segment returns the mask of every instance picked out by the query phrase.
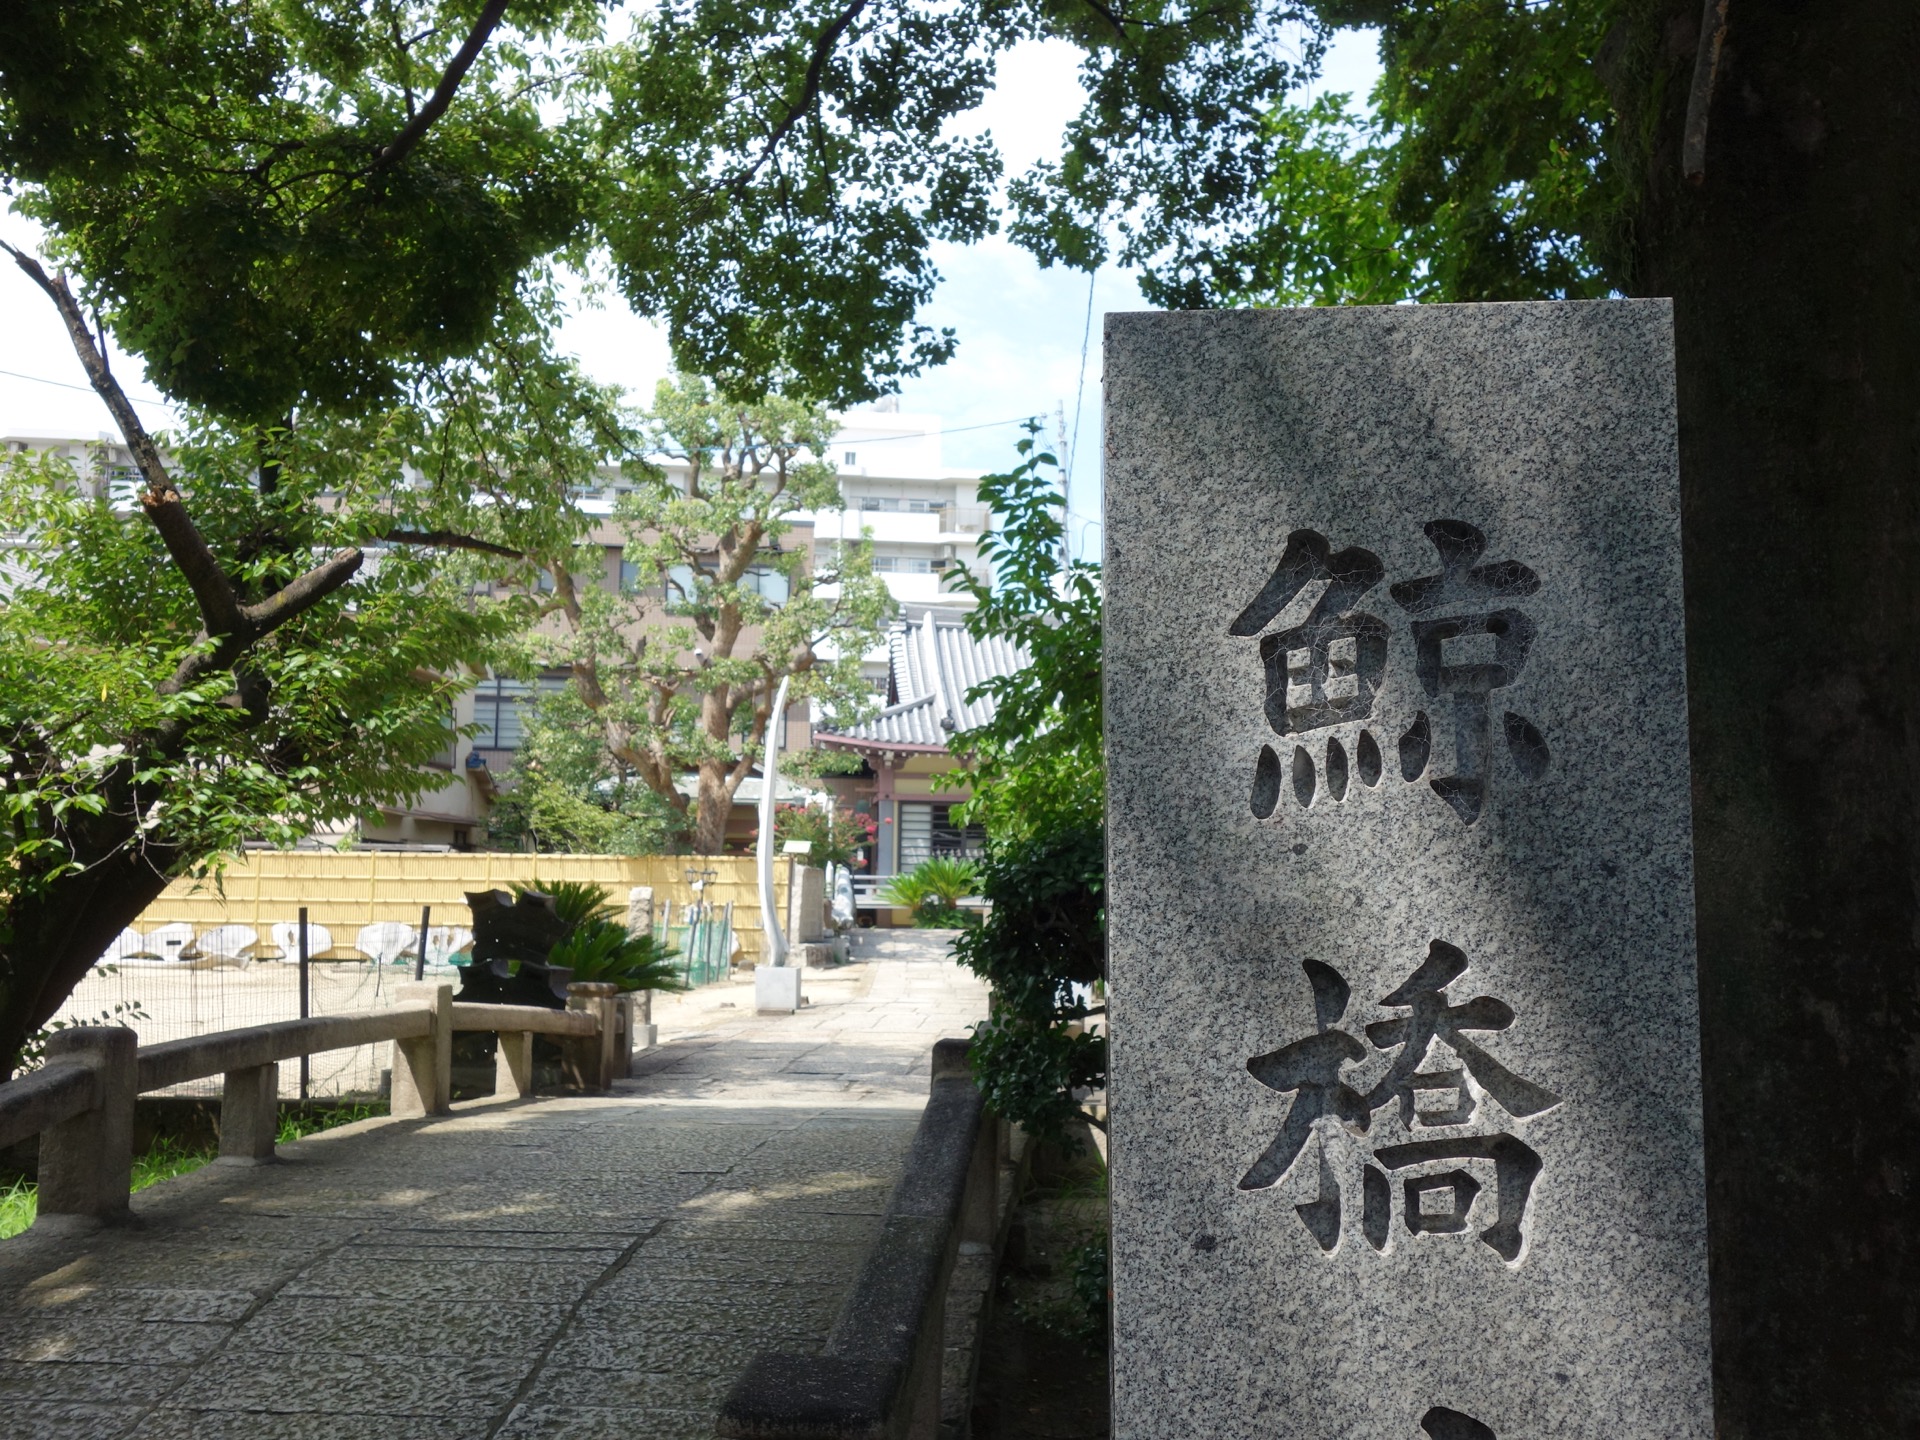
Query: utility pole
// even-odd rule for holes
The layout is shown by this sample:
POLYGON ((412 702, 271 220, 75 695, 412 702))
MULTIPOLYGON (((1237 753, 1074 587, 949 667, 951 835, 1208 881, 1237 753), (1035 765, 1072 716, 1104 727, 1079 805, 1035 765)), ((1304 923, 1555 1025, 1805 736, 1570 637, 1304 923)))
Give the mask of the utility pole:
POLYGON ((1072 456, 1067 452, 1067 436, 1064 415, 1064 401, 1056 401, 1056 455, 1060 461, 1059 469, 1062 487, 1062 543, 1061 566, 1064 571, 1071 563, 1070 545, 1071 523, 1070 489, 1072 456))

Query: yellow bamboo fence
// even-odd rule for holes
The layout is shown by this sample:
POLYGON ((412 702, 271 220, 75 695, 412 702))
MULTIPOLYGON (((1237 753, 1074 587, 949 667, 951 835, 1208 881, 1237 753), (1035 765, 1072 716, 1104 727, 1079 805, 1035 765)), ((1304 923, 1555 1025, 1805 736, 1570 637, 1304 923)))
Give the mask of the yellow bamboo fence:
MULTIPOLYGON (((312 924, 329 928, 336 948, 350 947, 360 927, 387 920, 417 926, 422 906, 431 906, 434 926, 468 926, 471 920, 464 893, 562 881, 580 881, 604 886, 623 913, 631 886, 652 886, 657 916, 663 902, 671 902, 675 921, 697 897, 718 908, 733 904, 732 921, 742 960, 756 963, 763 941, 754 859, 749 856, 532 855, 521 853, 428 853, 393 851, 254 851, 233 860, 218 878, 175 881, 144 913, 134 928, 147 933, 165 924, 184 922, 201 934, 224 923, 250 926, 265 940, 273 923, 294 921, 303 905, 312 924), (696 896, 694 882, 704 882, 704 891, 696 896)), ((778 913, 785 915, 788 865, 774 866, 778 913)))

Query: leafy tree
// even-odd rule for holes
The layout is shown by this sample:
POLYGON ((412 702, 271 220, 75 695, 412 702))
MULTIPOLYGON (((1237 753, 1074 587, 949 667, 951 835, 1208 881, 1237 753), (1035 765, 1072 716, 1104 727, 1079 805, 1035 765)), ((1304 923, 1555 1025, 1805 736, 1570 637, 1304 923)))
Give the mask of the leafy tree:
POLYGON ((683 818, 607 752, 600 723, 571 686, 544 699, 529 718, 523 743, 506 777, 489 819, 489 839, 496 847, 565 853, 612 854, 669 854, 684 841, 683 818))
POLYGON ((877 827, 871 815, 839 806, 827 809, 805 804, 782 804, 775 808, 775 842, 782 850, 788 842, 804 841, 811 846, 805 863, 818 867, 837 864, 850 869, 863 868, 866 863, 859 852, 868 851, 874 843, 877 827))
POLYGON ((976 637, 999 636, 1024 648, 1028 665, 977 685, 971 695, 993 697, 993 720, 964 734, 970 767, 957 775, 972 787, 968 810, 987 827, 990 853, 980 868, 978 891, 993 904, 981 923, 956 941, 955 955, 993 987, 993 1014, 976 1030, 970 1058, 976 1077, 997 1112, 1042 1136, 1057 1136, 1084 1113, 1079 1096, 1106 1083, 1106 1040, 1091 1022, 1104 1012, 1095 994, 1105 978, 1104 770, 1099 566, 1066 557, 1064 501, 1054 456, 1037 448, 1037 424, 1030 424, 1009 473, 982 478, 980 495, 1002 520, 980 547, 992 570, 991 581, 950 569, 946 581, 976 601, 966 623, 976 637))
MULTIPOLYGON (((32 256, 15 256, 59 308, 83 364, 139 461, 152 582, 172 594, 150 626, 85 631, 91 663, 148 693, 113 764, 67 741, 96 733, 80 721, 50 740, 21 712, 22 767, 55 787, 13 791, 24 825, 8 886, 0 1055, 9 1054, 171 872, 201 864, 243 834, 289 835, 304 823, 406 790, 424 672, 479 654, 486 606, 471 608, 473 636, 428 618, 403 635, 399 594, 437 581, 395 558, 379 567, 390 608, 373 606, 366 542, 492 545, 555 557, 566 545, 548 529, 575 524, 563 492, 618 445, 618 420, 545 352, 551 263, 605 264, 628 303, 666 321, 682 366, 725 377, 730 396, 784 390, 850 401, 949 353, 953 338, 913 321, 936 279, 927 248, 989 230, 999 163, 990 141, 962 139, 951 122, 980 103, 999 52, 1027 35, 1062 34, 1084 44, 1101 79, 1099 126, 1167 159, 1196 124, 1243 136, 1291 72, 1268 41, 1286 5, 1156 3, 1132 14, 1060 0, 929 8, 907 0, 783 4, 698 0, 633 13, 617 38, 591 0, 387 0, 363 6, 206 0, 143 7, 120 0, 25 0, 0 25, 0 184, 46 231, 50 276, 32 256), (170 472, 101 358, 106 333, 231 441, 220 469, 170 472), (228 732, 275 723, 274 694, 301 693, 264 659, 311 633, 314 670, 352 687, 312 693, 335 738, 301 731, 258 773, 228 732), (337 468, 308 446, 328 436, 360 460, 357 504, 338 510, 298 476, 337 468), (395 629, 383 655, 326 629, 379 614, 395 629), (387 461, 395 516, 356 530, 382 510, 364 481, 387 461), (460 511, 452 502, 463 482, 497 502, 460 511), (196 784, 156 808, 158 775, 196 784), (173 630, 188 599, 202 641, 173 630), (407 438, 356 453, 387 426, 407 438)), ((644 717, 624 677, 594 698, 615 726, 687 737, 702 769, 701 825, 711 828, 763 721, 761 688, 735 668, 694 726, 683 687, 644 717), (745 685, 752 717, 736 737, 728 716, 745 685)), ((86 593, 111 609, 94 576, 47 571, 47 593, 86 593)), ((720 590, 686 598, 691 630, 730 609, 720 590)), ((794 623, 780 643, 799 674, 815 669, 794 623)), ((658 794, 668 746, 648 746, 643 776, 658 794)), ((79 622, 22 605, 18 625, 79 622)), ((21 644, 62 644, 56 628, 21 644)))
POLYGON ((1206 173, 1237 174, 1245 139, 1294 72, 1286 27, 1295 7, 1270 0, 1154 0, 1135 11, 1077 0, 977 0, 934 8, 909 0, 690 0, 633 10, 580 0, 389 0, 365 5, 199 0, 141 7, 122 0, 23 0, 0 32, 0 172, 84 284, 85 298, 165 391, 233 418, 269 423, 298 407, 390 404, 419 364, 467 355, 517 299, 525 275, 553 256, 598 257, 633 308, 666 321, 679 364, 751 394, 776 381, 836 401, 854 400, 951 353, 954 337, 915 320, 937 279, 928 246, 989 233, 1001 166, 993 143, 951 123, 981 104, 1000 54, 1024 37, 1062 35, 1085 47, 1096 86, 1088 128, 1110 142, 1106 158, 1185 165, 1183 144, 1206 144, 1206 173))
MULTIPOLYGON (((9 457, 0 498, 0 529, 16 537, 7 603, 0 607, 0 735, 5 748, 0 857, 8 878, 0 918, 0 1055, 10 1060, 117 936, 176 874, 199 870, 246 839, 292 840, 386 804, 406 803, 426 786, 425 762, 443 748, 465 674, 527 620, 526 603, 475 593, 483 568, 572 525, 545 500, 544 474, 522 442, 536 428, 550 453, 568 422, 598 407, 600 396, 561 368, 543 368, 504 339, 492 359, 521 366, 522 399, 535 396, 546 412, 517 431, 490 365, 444 366, 417 384, 410 404, 356 421, 315 418, 286 429, 194 422, 166 453, 142 430, 76 318, 82 352, 132 438, 142 480, 130 505, 91 491, 65 461, 50 454, 9 457)), ((78 309, 62 282, 38 273, 71 318, 78 309)))
POLYGON ((1028 665, 984 682, 972 693, 994 700, 994 719, 964 735, 969 768, 960 775, 972 789, 968 812, 996 838, 1032 834, 1101 821, 1104 805, 1100 568, 1096 562, 1066 558, 1065 521, 1056 457, 1037 447, 1038 422, 1030 421, 1016 449, 1021 459, 1007 474, 982 477, 979 498, 999 519, 979 547, 987 578, 956 565, 944 573, 945 584, 975 602, 966 623, 976 638, 998 636, 1022 648, 1028 665))
POLYGON ((663 382, 636 441, 643 452, 681 461, 684 477, 635 465, 635 484, 618 502, 615 516, 625 538, 620 589, 601 583, 606 561, 598 548, 546 558, 560 633, 536 635, 535 650, 542 662, 570 665, 577 698, 599 722, 605 755, 680 816, 698 854, 720 852, 734 795, 761 758, 779 684, 790 681, 789 703, 854 711, 869 698, 859 673, 860 655, 877 643, 892 603, 863 543, 848 544, 825 570, 811 566, 806 549, 784 546, 797 512, 839 506, 838 484, 832 466, 813 457, 825 452, 834 425, 823 409, 774 396, 754 404, 728 403, 706 381, 682 378, 663 382), (689 770, 697 775, 697 794, 691 802, 676 787, 689 770))

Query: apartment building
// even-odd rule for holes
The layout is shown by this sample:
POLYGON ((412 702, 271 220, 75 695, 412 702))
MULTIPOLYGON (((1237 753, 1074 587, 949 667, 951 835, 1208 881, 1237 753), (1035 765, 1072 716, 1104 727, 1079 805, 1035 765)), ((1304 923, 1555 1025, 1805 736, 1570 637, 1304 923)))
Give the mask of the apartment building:
MULTIPOLYGON (((950 620, 971 603, 945 589, 940 575, 955 563, 983 574, 978 547, 991 519, 978 500, 978 475, 942 465, 940 417, 900 411, 894 399, 845 413, 827 456, 839 471, 841 506, 796 514, 783 546, 804 550, 811 571, 832 563, 842 544, 870 536, 876 569, 896 601, 901 620, 924 617, 931 608, 950 620)), ((541 696, 568 683, 562 671, 527 681, 487 675, 461 698, 449 720, 456 732, 478 726, 477 735, 450 734, 448 747, 431 765, 428 787, 412 806, 394 809, 359 833, 365 843, 469 848, 486 842, 486 822, 500 783, 524 741, 528 717, 541 696)), ((24 434, 0 436, 0 448, 11 453, 53 450, 67 458, 81 482, 100 495, 130 494, 138 482, 131 455, 117 438, 102 432, 97 438, 24 434)), ((595 523, 588 542, 602 548, 604 586, 631 590, 637 569, 623 558, 624 536, 612 518, 623 479, 611 468, 579 502, 595 523)), ((901 697, 890 688, 890 647, 885 639, 863 657, 863 671, 883 706, 901 697)), ((784 744, 790 751, 811 747, 816 717, 797 704, 788 714, 784 744)), ((758 801, 758 779, 743 785, 729 832, 741 841, 756 823, 749 809, 758 801)), ((766 568, 758 577, 775 604, 786 582, 780 572, 766 568)), ((802 800, 806 792, 783 780, 780 800, 802 800)), ((876 775, 865 771, 855 784, 870 794, 876 775)), ((684 476, 685 466, 666 460, 667 474, 684 476)), ((659 599, 663 607, 676 578, 670 575, 659 599)))
MULTIPOLYGON (((970 600, 949 590, 940 577, 955 564, 984 577, 978 543, 991 528, 991 516, 978 499, 978 472, 943 466, 940 416, 900 411, 896 399, 886 398, 869 407, 844 413, 829 456, 837 468, 842 498, 840 509, 809 514, 817 554, 828 560, 844 542, 870 535, 875 568, 898 603, 900 617, 911 619, 932 607, 949 614, 972 608, 970 600)), ((890 650, 883 642, 863 656, 863 671, 878 695, 887 695, 890 650)))

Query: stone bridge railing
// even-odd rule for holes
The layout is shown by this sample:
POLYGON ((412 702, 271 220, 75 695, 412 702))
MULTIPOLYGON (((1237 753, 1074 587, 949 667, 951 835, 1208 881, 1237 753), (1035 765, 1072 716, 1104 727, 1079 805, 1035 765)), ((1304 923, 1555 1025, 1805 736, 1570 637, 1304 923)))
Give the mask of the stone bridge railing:
POLYGON ((135 1098, 140 1094, 219 1074, 224 1077, 220 1114, 220 1155, 223 1160, 256 1163, 272 1158, 278 1127, 279 1063, 306 1055, 389 1041, 395 1043, 391 1112, 397 1119, 446 1113, 450 1107, 452 1039, 457 1031, 497 1034, 496 1094, 525 1097, 533 1088, 532 1043, 535 1034, 558 1038, 565 1077, 574 1088, 602 1090, 627 1073, 635 1036, 652 1032, 636 1012, 636 997, 620 995, 611 984, 577 983, 568 987, 567 1009, 454 1002, 451 984, 404 985, 392 1009, 267 1024, 141 1047, 132 1028, 74 1027, 51 1035, 43 1068, 0 1086, 0 1149, 40 1135, 36 1228, 75 1228, 117 1219, 129 1211, 135 1098))
MULTIPOLYGON (((963 1249, 998 1256, 1014 1191, 1008 1150, 1009 1128, 988 1110, 970 1072, 967 1040, 947 1039, 934 1046, 930 1096, 882 1222, 881 1231, 830 1334, 824 1354, 761 1353, 750 1362, 722 1403, 715 1434, 723 1440, 936 1440, 941 1433, 949 1288, 963 1249)), ((958 1387, 971 1392, 971 1374, 958 1387)))

